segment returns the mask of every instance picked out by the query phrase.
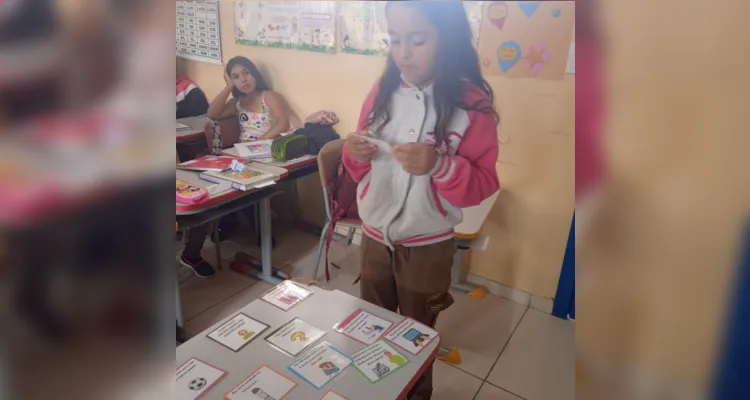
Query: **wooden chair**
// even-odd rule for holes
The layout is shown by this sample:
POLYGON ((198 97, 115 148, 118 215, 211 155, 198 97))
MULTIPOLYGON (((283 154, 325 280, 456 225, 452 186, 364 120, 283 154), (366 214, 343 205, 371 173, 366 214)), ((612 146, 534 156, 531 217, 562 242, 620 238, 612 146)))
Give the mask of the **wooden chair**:
MULTIPOLYGON (((330 230, 334 228, 331 219, 331 205, 329 201, 329 188, 331 184, 338 177, 338 168, 341 161, 341 155, 345 139, 339 139, 328 143, 322 148, 318 155, 317 160, 323 193, 326 212, 326 222, 322 230, 319 242, 314 272, 311 278, 316 279, 323 249, 326 244, 326 239, 330 230)), ((360 228, 362 224, 361 220, 357 219, 345 217, 335 223, 336 226, 343 226, 348 228, 347 239, 347 245, 351 243, 355 229, 360 228)), ((336 193, 332 193, 335 201, 336 193)))

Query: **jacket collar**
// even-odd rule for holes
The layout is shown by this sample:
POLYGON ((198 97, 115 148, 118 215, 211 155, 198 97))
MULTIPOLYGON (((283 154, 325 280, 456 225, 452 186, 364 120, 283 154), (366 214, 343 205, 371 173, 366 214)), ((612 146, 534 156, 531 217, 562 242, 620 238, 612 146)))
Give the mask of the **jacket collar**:
POLYGON ((402 75, 401 76, 401 88, 407 89, 411 91, 421 92, 425 94, 426 95, 432 95, 433 91, 433 83, 431 83, 427 86, 421 89, 419 88, 415 85, 411 83, 402 75))

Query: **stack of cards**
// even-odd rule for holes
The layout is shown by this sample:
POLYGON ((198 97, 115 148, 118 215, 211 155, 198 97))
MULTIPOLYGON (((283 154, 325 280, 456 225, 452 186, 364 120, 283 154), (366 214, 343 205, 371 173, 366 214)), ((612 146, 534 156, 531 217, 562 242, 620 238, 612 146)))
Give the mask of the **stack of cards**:
POLYGON ((351 355, 355 366, 370 382, 375 383, 397 370, 407 363, 407 359, 384 341, 380 340, 351 355))
POLYGON ((285 311, 287 311, 301 302, 312 294, 313 292, 296 284, 288 280, 281 283, 264 294, 261 299, 285 311))
POLYGON ((296 386, 295 382, 287 378, 266 365, 263 365, 251 374, 244 380, 224 395, 224 399, 229 400, 247 400, 270 399, 281 399, 285 396, 296 386))
POLYGON ((371 344, 378 340, 383 334, 389 330, 393 323, 389 321, 370 313, 362 309, 359 309, 345 319, 334 327, 335 331, 340 333, 364 344, 371 344))
POLYGON ((248 344, 256 337, 268 328, 268 325, 262 323, 242 313, 240 313, 229 320, 207 335, 211 339, 236 352, 248 344))
POLYGON ((287 368, 292 372, 316 388, 319 389, 335 378, 347 367, 352 363, 352 360, 326 342, 322 342, 293 363, 287 368))
POLYGON ((325 332, 297 318, 295 318, 269 334, 265 339, 277 348, 294 357, 307 347, 312 344, 325 335, 325 332))

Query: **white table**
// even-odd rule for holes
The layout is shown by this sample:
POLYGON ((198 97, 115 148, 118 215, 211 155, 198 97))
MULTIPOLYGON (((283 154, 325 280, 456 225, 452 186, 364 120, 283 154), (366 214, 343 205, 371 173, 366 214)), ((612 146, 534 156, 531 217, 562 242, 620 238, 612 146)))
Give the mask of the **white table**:
POLYGON ((178 123, 183 124, 188 126, 192 129, 188 130, 176 131, 176 140, 179 142, 189 141, 205 137, 204 132, 204 128, 206 123, 209 119, 205 116, 198 116, 196 117, 189 117, 175 120, 177 124, 178 123))
POLYGON ((285 312, 259 299, 242 308, 177 348, 175 368, 193 356, 229 373, 203 397, 209 399, 218 399, 264 363, 298 384, 283 400, 318 400, 330 389, 352 400, 381 400, 402 399, 434 359, 439 347, 439 340, 433 341, 417 356, 399 351, 410 362, 378 383, 372 385, 352 364, 319 391, 286 369, 295 359, 270 346, 265 340, 265 336, 293 318, 297 317, 327 332, 319 341, 326 341, 349 357, 366 345, 333 331, 332 327, 356 310, 361 308, 398 323, 404 317, 337 290, 330 291, 315 287, 310 287, 315 293, 299 304, 285 312), (240 312, 269 325, 268 329, 237 353, 206 337, 206 335, 240 312))
POLYGON ((463 256, 464 252, 470 248, 472 240, 477 238, 488 216, 498 197, 500 191, 497 191, 478 205, 462 209, 463 218, 461 223, 457 225, 454 229, 457 247, 457 251, 453 261, 452 270, 452 285, 454 289, 460 290, 468 293, 474 291, 477 287, 476 285, 464 282, 460 279, 463 256))

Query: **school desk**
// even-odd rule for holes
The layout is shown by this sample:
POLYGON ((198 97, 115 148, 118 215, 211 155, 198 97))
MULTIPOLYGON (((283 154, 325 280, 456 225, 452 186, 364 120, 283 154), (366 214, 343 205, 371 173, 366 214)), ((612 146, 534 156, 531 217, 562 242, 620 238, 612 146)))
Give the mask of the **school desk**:
POLYGON ((439 345, 439 340, 432 341, 416 357, 393 345, 410 362, 373 385, 351 364, 341 374, 318 390, 289 371, 288 366, 316 344, 311 345, 296 357, 289 356, 268 344, 264 338, 280 326, 296 317, 326 332, 319 342, 325 341, 349 357, 366 345, 333 331, 333 326, 360 308, 396 323, 404 317, 337 290, 328 290, 310 286, 315 293, 286 312, 262 300, 257 299, 178 347, 176 351, 175 367, 194 357, 229 373, 202 397, 204 398, 219 399, 259 367, 265 364, 298 384, 287 395, 283 400, 319 400, 330 389, 350 400, 380 400, 403 399, 435 358, 439 345), (208 338, 208 334, 225 322, 236 316, 239 312, 266 324, 270 327, 239 351, 235 352, 208 338))
MULTIPOLYGON (((207 188, 210 194, 207 200, 199 204, 188 204, 176 203, 176 213, 179 230, 184 230, 206 223, 215 223, 213 231, 216 236, 219 218, 238 211, 257 203, 260 219, 261 254, 262 271, 257 271, 253 269, 247 272, 252 276, 274 285, 281 282, 275 275, 271 260, 272 244, 270 197, 278 193, 274 185, 252 190, 244 191, 233 189, 227 185, 221 185, 200 179, 198 171, 176 169, 176 178, 197 186, 207 188)), ((176 288, 176 301, 178 325, 182 326, 179 290, 176 288)), ((221 245, 217 239, 216 244, 217 262, 216 267, 221 269, 221 245)))
POLYGON ((464 252, 470 248, 473 240, 477 238, 499 194, 499 190, 479 204, 479 205, 462 209, 463 218, 461 223, 454 228, 457 250, 453 260, 452 271, 452 281, 454 289, 470 293, 474 292, 478 286, 469 283, 461 282, 461 269, 464 252))
POLYGON ((177 118, 176 123, 186 125, 190 127, 190 130, 176 131, 176 140, 178 143, 191 141, 200 139, 201 141, 205 142, 204 127, 209 118, 205 116, 198 116, 196 117, 190 117, 178 119, 177 118))

